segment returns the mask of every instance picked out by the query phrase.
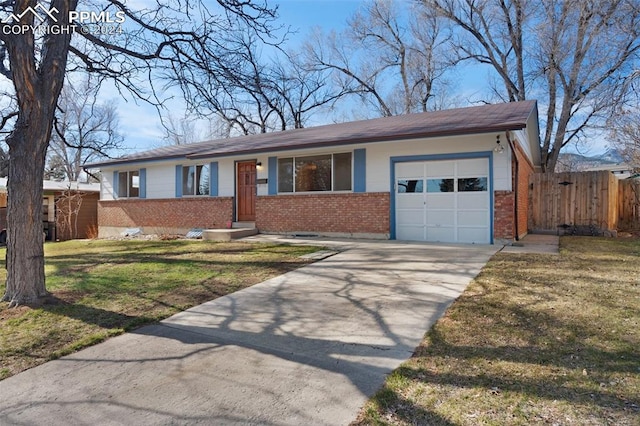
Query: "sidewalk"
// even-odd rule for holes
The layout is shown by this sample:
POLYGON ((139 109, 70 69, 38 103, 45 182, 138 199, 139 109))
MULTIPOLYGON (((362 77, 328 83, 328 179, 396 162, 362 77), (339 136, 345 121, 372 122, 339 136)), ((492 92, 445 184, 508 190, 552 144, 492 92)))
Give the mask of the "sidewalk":
POLYGON ((559 254, 559 237, 555 235, 528 234, 522 240, 512 243, 514 245, 506 246, 500 251, 504 253, 520 253, 543 254, 559 254))

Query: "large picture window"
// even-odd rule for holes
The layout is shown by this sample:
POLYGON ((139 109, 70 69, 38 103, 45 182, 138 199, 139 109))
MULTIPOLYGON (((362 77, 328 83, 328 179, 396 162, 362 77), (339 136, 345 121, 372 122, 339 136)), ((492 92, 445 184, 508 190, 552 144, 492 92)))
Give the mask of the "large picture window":
POLYGON ((118 192, 117 194, 119 198, 132 198, 139 197, 140 180, 139 175, 139 171, 118 172, 118 192))
POLYGON ((183 196, 187 196, 191 195, 196 196, 209 195, 210 181, 210 171, 208 165, 194 165, 190 166, 183 166, 182 171, 182 186, 183 184, 182 192, 183 196))
POLYGON ((345 153, 300 157, 278 158, 278 192, 342 191, 350 191, 352 187, 352 153, 345 153))

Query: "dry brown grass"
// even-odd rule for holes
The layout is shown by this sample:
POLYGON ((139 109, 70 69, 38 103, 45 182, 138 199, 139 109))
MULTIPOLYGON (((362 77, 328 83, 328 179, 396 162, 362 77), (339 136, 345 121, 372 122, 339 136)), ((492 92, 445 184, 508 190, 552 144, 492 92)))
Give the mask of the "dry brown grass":
POLYGON ((561 256, 537 255, 497 254, 439 322, 430 330, 412 358, 389 376, 383 388, 367 404, 354 424, 443 425, 518 425, 541 424, 574 425, 640 425, 640 240, 581 237, 567 237, 561 239, 561 256))

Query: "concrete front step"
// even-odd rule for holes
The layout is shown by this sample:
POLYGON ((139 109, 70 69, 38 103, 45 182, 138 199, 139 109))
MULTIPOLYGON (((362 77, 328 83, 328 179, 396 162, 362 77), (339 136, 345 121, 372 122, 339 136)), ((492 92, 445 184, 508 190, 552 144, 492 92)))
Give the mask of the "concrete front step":
POLYGON ((233 222, 231 227, 233 228, 231 229, 254 229, 255 227, 255 222, 233 222))
POLYGON ((208 229, 203 231, 202 236, 203 240, 218 241, 228 241, 258 234, 258 230, 254 226, 254 228, 223 229, 208 229))

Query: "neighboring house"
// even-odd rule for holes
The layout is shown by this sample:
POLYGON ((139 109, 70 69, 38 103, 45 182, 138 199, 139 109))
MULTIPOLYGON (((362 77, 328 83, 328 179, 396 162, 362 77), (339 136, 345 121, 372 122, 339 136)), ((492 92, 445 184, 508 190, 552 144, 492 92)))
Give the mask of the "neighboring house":
MULTIPOLYGON (((42 214, 43 226, 46 236, 46 240, 53 241, 62 241, 77 238, 89 238, 97 228, 97 208, 100 191, 100 184, 96 183, 89 184, 85 183, 44 180, 43 185, 43 207, 42 214)), ((6 229, 7 178, 0 178, 0 229, 6 229)))
POLYGON ((626 179, 634 175, 634 168, 626 163, 620 163, 616 164, 606 164, 595 166, 588 166, 580 171, 610 171, 613 175, 619 179, 626 179))
POLYGON ((233 222, 254 222, 259 231, 265 233, 302 234, 481 244, 515 239, 527 233, 529 175, 540 168, 538 113, 535 100, 405 115, 160 148, 86 166, 102 172, 101 198, 97 209, 100 237, 118 235, 127 228, 140 227, 144 233, 184 233, 193 228, 226 228, 233 222))

